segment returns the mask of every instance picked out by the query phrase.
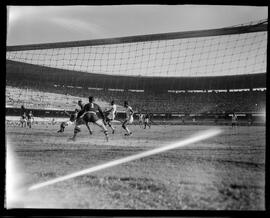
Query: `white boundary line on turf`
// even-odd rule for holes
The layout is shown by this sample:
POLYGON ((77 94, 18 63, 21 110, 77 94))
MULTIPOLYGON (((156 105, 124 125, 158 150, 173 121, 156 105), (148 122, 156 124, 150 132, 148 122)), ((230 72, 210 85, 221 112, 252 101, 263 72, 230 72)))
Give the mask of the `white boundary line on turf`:
POLYGON ((115 160, 96 166, 86 169, 60 177, 44 182, 32 186, 27 190, 31 191, 37 189, 57 183, 63 181, 80 176, 108 168, 128 162, 149 156, 160 153, 177 148, 201 141, 217 135, 221 133, 221 129, 211 129, 209 130, 203 131, 187 139, 167 145, 162 147, 147 151, 137 154, 122 158, 115 160))

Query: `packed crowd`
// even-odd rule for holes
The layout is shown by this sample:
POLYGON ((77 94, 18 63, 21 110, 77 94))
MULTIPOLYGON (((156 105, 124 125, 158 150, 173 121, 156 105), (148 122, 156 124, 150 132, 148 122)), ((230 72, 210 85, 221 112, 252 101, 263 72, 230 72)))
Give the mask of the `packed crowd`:
POLYGON ((213 92, 203 93, 166 93, 160 94, 140 92, 122 91, 97 90, 93 89, 75 88, 57 86, 52 84, 38 84, 40 85, 26 84, 13 86, 7 84, 6 89, 6 104, 16 107, 24 103, 30 108, 56 108, 69 110, 74 108, 77 100, 87 98, 90 94, 96 97, 101 107, 106 107, 107 103, 114 99, 117 105, 121 105, 127 99, 135 111, 144 112, 168 112, 191 113, 228 112, 228 111, 241 112, 260 112, 265 109, 266 99, 266 91, 253 91, 231 92, 221 92, 217 93, 213 92), (66 108, 60 108, 64 106, 66 108))

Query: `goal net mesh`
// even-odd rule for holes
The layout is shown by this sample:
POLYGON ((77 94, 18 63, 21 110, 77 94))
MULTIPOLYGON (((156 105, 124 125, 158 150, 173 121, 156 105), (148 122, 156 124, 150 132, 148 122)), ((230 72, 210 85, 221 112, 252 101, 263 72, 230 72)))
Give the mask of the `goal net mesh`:
MULTIPOLYGON (((142 77, 160 77, 164 78, 177 77, 196 77, 236 75, 242 75, 262 73, 266 73, 267 45, 267 19, 256 23, 212 30, 207 30, 173 33, 168 33, 107 39, 90 40, 86 41, 67 42, 14 46, 7 46, 6 56, 6 60, 15 63, 19 63, 30 64, 36 66, 35 71, 43 71, 44 67, 48 68, 65 70, 103 75, 134 76, 134 83, 138 83, 141 81, 136 79, 142 77)), ((61 84, 65 78, 60 78, 55 71, 55 75, 54 84, 61 84)), ((88 84, 76 83, 76 78, 73 78, 73 86, 84 87, 88 84)), ((93 87, 106 88, 110 88, 104 80, 103 86, 99 83, 93 87)), ((111 93, 112 98, 118 97, 125 94, 121 93, 115 94, 111 93)), ((37 84, 42 84, 44 78, 40 78, 37 84)), ((21 67, 19 71, 26 72, 26 68, 21 67)), ((95 90, 90 91, 95 94, 95 90)))

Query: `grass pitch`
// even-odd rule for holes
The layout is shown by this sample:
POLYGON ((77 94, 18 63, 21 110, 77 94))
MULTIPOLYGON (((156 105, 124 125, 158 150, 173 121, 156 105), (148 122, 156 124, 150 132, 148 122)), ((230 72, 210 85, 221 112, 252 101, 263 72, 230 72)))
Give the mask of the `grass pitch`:
POLYGON ((144 129, 134 125, 129 126, 134 135, 129 137, 124 136, 124 132, 120 125, 116 125, 116 133, 110 136, 109 142, 105 142, 105 137, 98 127, 92 125, 94 133, 91 137, 86 128, 82 126, 82 132, 78 134, 77 142, 71 142, 67 140, 73 133, 73 126, 67 127, 64 133, 57 133, 59 126, 36 125, 31 129, 16 127, 6 127, 7 145, 13 149, 16 161, 19 166, 18 170, 23 179, 19 186, 24 188, 23 196, 20 200, 19 207, 32 208, 63 208, 86 209, 121 209, 208 210, 264 210, 265 184, 265 126, 241 126, 234 128, 227 126, 220 126, 223 132, 218 136, 184 147, 130 162, 94 173, 78 177, 36 190, 30 191, 25 190, 32 185, 49 180, 120 158, 135 154, 187 138, 200 131, 205 130, 214 126, 157 125, 144 129))

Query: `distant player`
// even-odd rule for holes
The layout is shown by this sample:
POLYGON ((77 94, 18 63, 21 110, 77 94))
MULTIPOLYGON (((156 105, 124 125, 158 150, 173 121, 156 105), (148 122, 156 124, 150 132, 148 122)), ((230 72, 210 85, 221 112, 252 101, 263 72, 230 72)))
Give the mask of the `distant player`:
POLYGON ((237 117, 235 113, 233 113, 232 116, 232 124, 231 122, 232 127, 236 127, 237 125, 237 117))
POLYGON ((139 124, 140 128, 142 128, 144 123, 144 116, 141 112, 139 115, 139 124))
POLYGON ((72 113, 71 114, 65 111, 64 112, 66 115, 70 117, 69 121, 63 122, 60 124, 60 129, 56 132, 60 133, 63 133, 65 129, 65 127, 66 127, 75 121, 77 117, 79 111, 78 109, 74 109, 76 110, 72 113))
POLYGON ((56 123, 55 119, 53 118, 52 117, 51 125, 55 125, 56 123))
POLYGON ((21 117, 20 119, 21 127, 26 127, 27 125, 27 117, 26 112, 24 112, 21 117))
POLYGON ((31 128, 34 121, 34 117, 32 112, 31 110, 27 116, 27 124, 29 128, 31 128))
POLYGON ((95 103, 94 102, 94 98, 93 96, 89 96, 89 103, 87 103, 84 107, 82 111, 83 111, 81 116, 77 116, 76 122, 74 130, 74 134, 71 140, 75 141, 77 133, 81 131, 80 129, 80 125, 85 124, 86 124, 87 127, 90 132, 88 124, 90 122, 94 123, 100 127, 103 131, 105 135, 107 142, 108 140, 108 131, 104 124, 106 124, 105 117, 99 105, 95 103), (102 118, 103 119, 99 119, 97 115, 97 112, 99 112, 102 118))
POLYGON ((21 105, 21 117, 25 112, 26 114, 26 110, 24 106, 24 105, 21 105))
POLYGON ((127 101, 124 102, 124 106, 126 109, 126 118, 123 123, 122 126, 123 128, 126 132, 125 136, 130 136, 132 134, 127 127, 128 124, 132 124, 133 122, 133 116, 134 112, 130 106, 129 106, 127 101))
POLYGON ((112 121, 115 119, 116 115, 116 107, 117 109, 115 102, 114 104, 114 100, 111 101, 111 105, 110 109, 109 109, 104 112, 105 116, 106 123, 107 123, 112 130, 112 134, 116 133, 115 132, 115 127, 112 126, 112 121))
POLYGON ((151 126, 150 125, 150 117, 149 113, 146 113, 144 117, 144 128, 145 130, 147 125, 150 129, 151 126))

